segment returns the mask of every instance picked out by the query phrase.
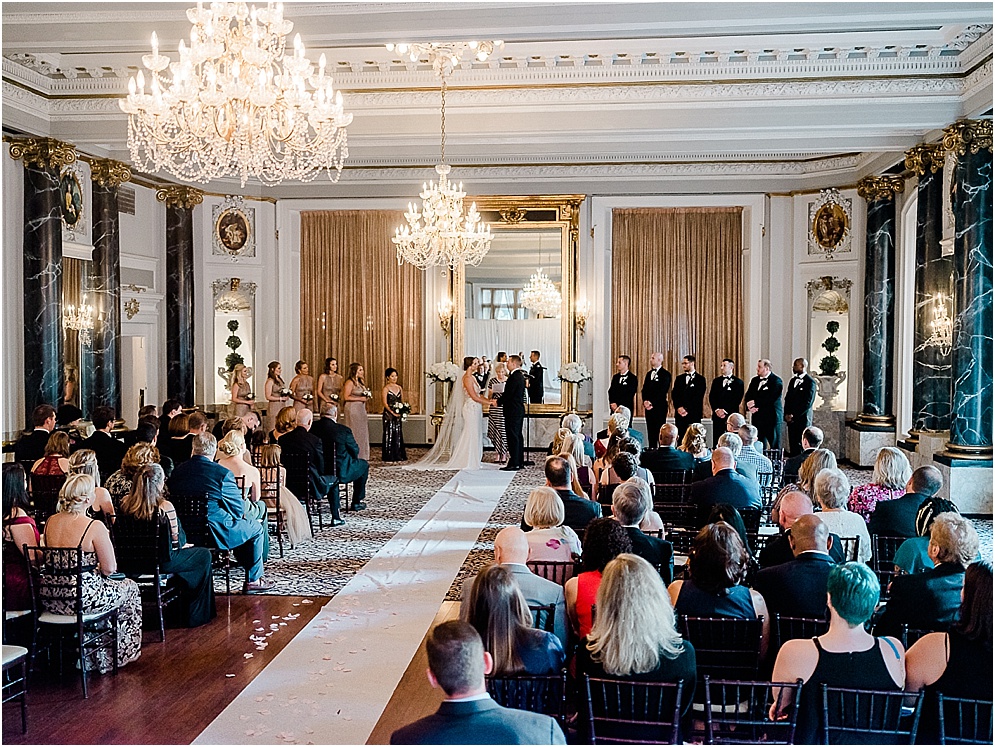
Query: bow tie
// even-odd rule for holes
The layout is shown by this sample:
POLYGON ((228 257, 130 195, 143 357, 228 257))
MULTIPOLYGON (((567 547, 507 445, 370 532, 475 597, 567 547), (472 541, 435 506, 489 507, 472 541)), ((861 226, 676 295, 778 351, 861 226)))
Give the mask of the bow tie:
POLYGON ((687 373, 686 376, 687 381, 690 382, 693 378, 695 374, 693 373, 687 373))
POLYGON ((658 373, 658 369, 653 369, 651 372, 651 380, 657 380, 658 373))
POLYGON ((734 377, 732 375, 728 375, 723 377, 725 380, 731 382, 734 377))

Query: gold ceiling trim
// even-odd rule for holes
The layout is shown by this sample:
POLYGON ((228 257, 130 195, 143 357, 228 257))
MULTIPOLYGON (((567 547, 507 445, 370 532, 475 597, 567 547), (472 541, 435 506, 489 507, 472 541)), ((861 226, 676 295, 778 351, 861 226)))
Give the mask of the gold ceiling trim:
POLYGON ((863 177, 857 184, 857 191, 858 195, 868 201, 882 200, 889 201, 893 199, 895 195, 904 191, 905 180, 902 176, 888 174, 863 177))

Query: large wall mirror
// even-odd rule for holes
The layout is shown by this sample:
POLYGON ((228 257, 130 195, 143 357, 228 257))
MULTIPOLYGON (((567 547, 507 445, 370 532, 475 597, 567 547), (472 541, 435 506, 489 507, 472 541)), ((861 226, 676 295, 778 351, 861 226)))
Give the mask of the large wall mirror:
POLYGON ((71 404, 82 409, 85 415, 89 416, 89 402, 92 385, 91 376, 93 364, 92 349, 92 325, 100 322, 90 315, 91 329, 85 330, 69 329, 65 314, 68 309, 79 310, 81 306, 94 306, 94 296, 90 293, 88 280, 91 262, 71 257, 64 257, 62 264, 62 300, 64 313, 63 324, 64 341, 63 346, 63 390, 59 404, 71 404))
POLYGON ((557 377, 560 365, 574 359, 574 321, 575 271, 580 195, 534 197, 483 197, 476 200, 481 215, 490 225, 494 237, 489 252, 479 265, 462 268, 454 274, 454 317, 453 352, 455 361, 464 355, 485 356, 493 360, 499 352, 521 353, 527 370, 531 368, 530 351, 538 350, 543 370, 543 402, 532 406, 532 412, 560 412, 566 400, 562 384, 557 377))

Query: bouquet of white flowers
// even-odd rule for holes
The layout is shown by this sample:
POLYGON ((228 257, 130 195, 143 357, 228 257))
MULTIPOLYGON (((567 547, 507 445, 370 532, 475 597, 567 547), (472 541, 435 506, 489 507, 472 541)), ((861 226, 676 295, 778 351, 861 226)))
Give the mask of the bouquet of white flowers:
POLYGON ((457 365, 450 361, 444 361, 431 364, 426 372, 427 377, 435 382, 456 381, 461 374, 461 370, 457 365))
POLYGON ((578 362, 569 362, 560 367, 558 373, 558 377, 561 381, 578 384, 593 378, 586 364, 578 362))

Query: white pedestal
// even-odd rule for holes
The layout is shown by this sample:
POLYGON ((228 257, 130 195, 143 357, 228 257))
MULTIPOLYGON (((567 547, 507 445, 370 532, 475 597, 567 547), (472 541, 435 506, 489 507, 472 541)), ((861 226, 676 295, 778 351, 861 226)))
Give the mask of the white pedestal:
POLYGON ((843 455, 845 451, 845 427, 846 413, 842 411, 825 411, 816 409, 813 413, 813 425, 821 429, 825 435, 822 447, 827 449, 838 455, 843 455))
POLYGON ((943 486, 938 495, 952 501, 963 514, 979 514, 991 516, 993 509, 993 468, 990 462, 973 463, 969 460, 953 459, 938 454, 933 461, 934 466, 940 471, 943 477, 943 486))
POLYGON ((880 449, 886 446, 894 446, 896 442, 896 434, 894 430, 870 430, 849 422, 846 427, 846 457, 849 462, 860 467, 873 467, 880 449))

